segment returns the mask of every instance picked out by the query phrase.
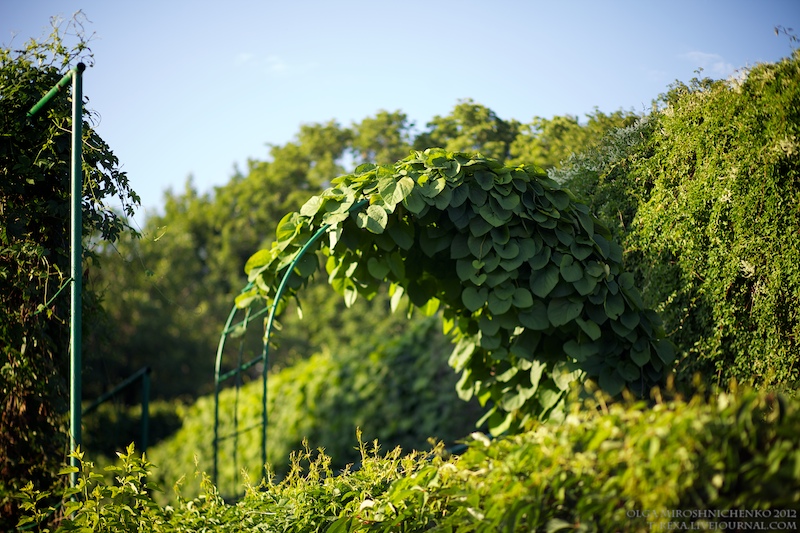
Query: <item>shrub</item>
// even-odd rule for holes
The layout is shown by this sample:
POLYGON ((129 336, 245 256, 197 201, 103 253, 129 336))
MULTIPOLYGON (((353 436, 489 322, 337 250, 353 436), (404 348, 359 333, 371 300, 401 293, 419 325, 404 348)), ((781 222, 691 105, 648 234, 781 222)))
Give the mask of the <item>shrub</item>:
MULTIPOLYGON (((288 475, 281 480, 269 479, 258 485, 249 485, 242 501, 228 505, 205 476, 201 496, 162 508, 152 503, 145 480, 153 465, 133 457, 132 448, 122 455, 116 481, 108 485, 85 462, 79 492, 84 496, 67 504, 72 516, 61 523, 60 531, 80 525, 111 532, 121 524, 138 524, 139 530, 172 531, 283 531, 287 532, 406 531, 641 531, 665 528, 678 521, 683 529, 739 529, 744 528, 792 529, 800 502, 800 402, 769 393, 720 394, 707 401, 703 399, 658 401, 652 409, 640 403, 605 405, 603 399, 572 411, 562 424, 542 423, 529 432, 492 441, 477 433, 462 457, 448 456, 439 445, 433 452, 402 455, 399 448, 382 455, 377 447, 360 443, 360 469, 335 472, 327 455, 305 449, 294 455, 288 475), (742 509, 751 514, 741 518, 742 509)), ((21 496, 30 518, 42 518, 46 509, 37 508, 41 494, 28 486, 21 496)))
POLYGON ((659 311, 670 339, 680 349, 679 378, 687 383, 696 372, 724 387, 731 379, 761 387, 794 391, 800 375, 800 211, 796 210, 800 200, 800 50, 780 62, 755 66, 740 79, 724 81, 693 80, 689 85, 678 83, 660 100, 661 108, 634 126, 613 133, 597 150, 577 158, 555 177, 585 199, 599 216, 615 227, 625 249, 625 264, 636 273, 645 303, 659 311))

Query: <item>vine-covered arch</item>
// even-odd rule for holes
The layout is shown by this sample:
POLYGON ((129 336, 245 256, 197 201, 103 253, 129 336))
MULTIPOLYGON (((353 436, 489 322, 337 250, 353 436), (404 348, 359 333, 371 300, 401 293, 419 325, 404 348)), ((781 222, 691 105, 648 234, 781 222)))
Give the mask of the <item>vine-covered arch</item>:
POLYGON ((272 321, 319 269, 321 254, 329 282, 349 306, 359 296, 370 298, 388 281, 394 309, 402 302, 427 314, 441 312, 444 328, 456 344, 449 363, 461 374, 457 393, 466 400, 475 395, 488 410, 485 418, 494 434, 518 429, 532 418, 545 419, 562 410, 572 384, 589 379, 613 396, 627 387, 644 392, 663 378, 674 359, 672 347, 664 337, 657 314, 645 307, 630 274, 621 271, 622 252, 606 227, 582 204, 535 166, 507 166, 478 154, 450 153, 436 148, 413 154, 391 166, 361 165, 353 173, 332 180, 330 188, 307 201, 298 212, 289 213, 279 222, 272 246, 254 253, 245 266, 250 284, 235 301, 238 308, 247 308, 255 301, 265 302, 269 310, 264 357, 268 352, 272 321))

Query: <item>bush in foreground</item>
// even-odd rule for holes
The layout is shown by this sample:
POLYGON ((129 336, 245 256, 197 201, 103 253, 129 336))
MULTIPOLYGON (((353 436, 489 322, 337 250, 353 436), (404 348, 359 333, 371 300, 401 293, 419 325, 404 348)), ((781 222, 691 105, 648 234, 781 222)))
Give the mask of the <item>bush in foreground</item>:
MULTIPOLYGON (((145 479, 154 465, 134 456, 132 446, 114 469, 116 483, 106 485, 90 463, 83 463, 80 484, 64 497, 80 495, 63 506, 67 515, 55 530, 114 531, 136 529, 143 531, 317 531, 330 533, 353 531, 644 531, 682 522, 689 529, 740 529, 759 521, 766 528, 788 530, 795 527, 800 498, 800 402, 771 394, 723 394, 708 400, 658 402, 651 409, 640 403, 607 406, 602 400, 573 410, 562 424, 541 424, 529 432, 492 442, 477 434, 462 457, 447 456, 439 446, 433 453, 402 455, 399 448, 381 456, 377 446, 360 445, 361 467, 335 474, 326 455, 308 450, 294 455, 290 473, 278 483, 270 479, 259 486, 248 486, 243 500, 228 505, 204 475, 202 496, 163 508, 154 503, 145 479)), ((43 518, 46 510, 36 508, 41 495, 29 485, 21 496, 30 522, 43 518)))

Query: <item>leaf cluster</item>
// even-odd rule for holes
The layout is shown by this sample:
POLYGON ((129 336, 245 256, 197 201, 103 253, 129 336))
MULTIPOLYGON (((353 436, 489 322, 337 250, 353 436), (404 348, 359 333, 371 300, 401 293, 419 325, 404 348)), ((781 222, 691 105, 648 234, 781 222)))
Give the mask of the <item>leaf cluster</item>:
POLYGON ((273 245, 252 255, 245 268, 254 287, 236 299, 242 308, 261 297, 280 311, 288 297, 296 294, 321 267, 315 252, 323 254, 328 281, 351 305, 359 295, 372 299, 381 283, 388 282, 395 306, 407 294, 410 307, 432 316, 441 306, 445 330, 451 333, 456 346, 449 363, 462 374, 458 389, 462 399, 477 397, 483 405, 492 402, 487 417, 492 431, 499 434, 562 409, 571 384, 589 377, 614 396, 627 385, 646 391, 666 373, 674 359, 670 344, 663 339, 657 315, 644 307, 631 275, 620 271, 621 251, 606 228, 587 209, 534 166, 509 166, 481 156, 430 149, 415 153, 393 166, 362 165, 353 173, 333 180, 329 189, 307 201, 298 212, 288 213, 279 223, 273 245), (283 289, 278 286, 289 266, 292 270, 283 289), (313 237, 324 230, 327 240, 313 237))

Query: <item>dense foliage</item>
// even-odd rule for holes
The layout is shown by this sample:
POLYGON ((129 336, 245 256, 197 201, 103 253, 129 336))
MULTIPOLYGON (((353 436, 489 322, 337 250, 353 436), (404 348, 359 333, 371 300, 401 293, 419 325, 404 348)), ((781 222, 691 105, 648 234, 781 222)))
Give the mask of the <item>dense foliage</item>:
POLYGON ((661 108, 636 124, 610 134, 599 148, 575 158, 555 176, 582 197, 612 226, 624 244, 626 265, 637 274, 645 302, 659 311, 671 339, 680 350, 679 376, 689 382, 694 373, 723 386, 732 380, 772 389, 795 390, 800 374, 800 198, 800 51, 790 58, 754 67, 740 78, 724 81, 694 80, 689 84, 676 83, 661 99, 661 108))
MULTIPOLYGON (((146 480, 159 468, 127 451, 113 470, 115 481, 105 482, 88 461, 83 463, 80 485, 74 490, 83 497, 66 503, 63 511, 72 513, 56 531, 88 530, 102 532, 137 530, 170 532, 213 531, 349 532, 354 531, 439 531, 520 532, 541 531, 632 532, 658 529, 791 530, 796 526, 800 494, 800 404, 771 394, 721 394, 709 403, 699 399, 658 401, 654 409, 638 403, 606 406, 602 399, 574 409, 561 424, 543 423, 526 433, 492 442, 477 433, 462 457, 448 456, 439 447, 431 453, 403 454, 398 448, 382 455, 377 447, 361 443, 359 467, 336 473, 328 456, 308 450, 296 455, 287 477, 248 487, 244 498, 233 505, 225 502, 205 476, 202 495, 161 508, 152 500, 153 485, 146 480), (735 514, 745 510, 750 516, 735 514)), ((30 520, 42 519, 48 510, 37 501, 43 495, 29 486, 23 493, 30 520)))
MULTIPOLYGON (((630 113, 617 112, 607 115, 595 110, 584 124, 575 117, 536 118, 529 126, 501 119, 492 110, 468 100, 458 103, 448 115, 437 116, 419 132, 402 112, 381 111, 347 127, 333 121, 302 125, 294 139, 283 145, 271 145, 266 161, 252 160, 225 185, 201 194, 189 181, 184 189, 167 193, 162 213, 151 213, 143 223, 142 239, 125 240, 105 251, 98 283, 114 293, 105 303, 114 345, 91 342, 86 394, 93 398, 145 365, 152 367, 154 397, 194 399, 213 390, 213 358, 222 328, 235 296, 247 282, 243 270, 246 260, 256 250, 270 244, 279 221, 288 212, 297 211, 310 196, 321 192, 331 179, 364 162, 390 164, 407 156, 413 147, 425 149, 434 141, 443 146, 482 149, 482 143, 497 147, 498 157, 508 153, 513 162, 534 162, 547 169, 586 143, 592 144, 608 129, 626 124, 632 118, 630 113)), ((378 338, 399 334, 406 325, 405 316, 371 312, 360 300, 347 312, 341 299, 331 298, 324 278, 316 286, 305 289, 303 295, 307 311, 302 321, 291 311, 281 316, 280 346, 270 352, 270 363, 279 366, 324 349, 334 352, 352 345, 372 342, 366 334, 374 331, 378 338)), ((261 333, 254 331, 246 346, 247 353, 259 353, 261 333)), ((382 294, 379 298, 389 308, 388 298, 382 294)))
POLYGON ((591 379, 614 396, 627 385, 641 394, 660 381, 672 366, 673 353, 661 330, 657 315, 643 306, 631 275, 620 271, 621 251, 604 225, 534 166, 509 166, 481 156, 430 149, 415 153, 393 166, 362 165, 352 174, 333 179, 331 187, 280 220, 272 246, 253 255, 244 266, 255 287, 236 298, 243 308, 259 297, 279 307, 316 273, 320 264, 315 252, 322 253, 329 282, 350 304, 360 295, 370 299, 386 281, 395 302, 405 293, 411 305, 432 316, 441 306, 445 329, 457 343, 449 362, 461 375, 458 389, 464 400, 476 396, 483 406, 489 404, 487 419, 493 434, 519 429, 533 417, 546 418, 563 410, 567 391, 575 382, 591 379), (295 264, 286 295, 277 292, 286 269, 295 264), (311 240, 320 227, 327 234, 325 239, 311 240))
MULTIPOLYGON (((407 450, 428 448, 428 438, 436 438, 451 445, 473 431, 479 416, 478 404, 462 402, 454 392, 457 378, 447 364, 449 342, 441 333, 438 321, 427 319, 416 323, 400 337, 377 346, 357 346, 340 353, 318 353, 270 375, 268 391, 268 460, 274 474, 283 477, 288 471, 290 453, 303 450, 303 442, 313 448, 324 448, 335 470, 341 469, 359 459, 352 442, 358 428, 368 440, 376 439, 388 447, 400 446, 407 450)), ((217 478, 217 489, 228 497, 242 491, 241 468, 246 469, 255 480, 261 477, 261 426, 262 384, 258 379, 238 390, 223 390, 220 400, 220 436, 231 436, 235 430, 234 421, 238 417, 241 433, 238 439, 228 438, 221 442, 217 478)), ((171 486, 183 475, 190 481, 195 470, 212 474, 214 409, 213 396, 200 398, 184 415, 182 427, 175 436, 151 449, 147 456, 159 466, 154 478, 163 486, 171 486)), ((201 490, 197 483, 186 481, 181 489, 184 496, 194 496, 201 490)))
MULTIPOLYGON (((55 481, 55 473, 64 459, 63 416, 68 359, 68 309, 69 243, 67 223, 69 219, 71 105, 68 93, 57 96, 46 109, 30 119, 25 115, 61 78, 80 59, 87 61, 92 58, 81 35, 73 46, 62 40, 64 29, 56 25, 51 36, 42 42, 30 41, 20 51, 0 47, 0 310, 0 407, 0 529, 16 514, 8 495, 32 480, 42 487, 55 481)), ((137 199, 112 152, 92 127, 92 113, 85 111, 83 131, 84 160, 83 235, 93 241, 113 242, 127 227, 123 217, 106 207, 107 200, 119 198, 130 216, 137 199)), ((84 293, 84 315, 88 324, 97 316, 98 299, 89 282, 84 293)), ((87 277, 95 262, 85 262, 87 277)))
MULTIPOLYGON (((382 111, 348 127, 331 122, 303 125, 294 141, 270 148, 268 161, 252 161, 225 186, 200 195, 189 181, 184 192, 168 192, 164 210, 144 221, 144 239, 124 238, 126 223, 103 199, 119 196, 126 216, 137 200, 112 153, 91 127, 91 112, 84 127, 84 233, 89 243, 110 242, 87 252, 85 305, 86 395, 94 398, 144 365, 152 365, 156 397, 192 399, 212 389, 213 353, 232 300, 246 281, 243 267, 255 249, 264 248, 248 265, 261 293, 269 298, 270 284, 319 225, 333 224, 318 250, 327 254, 325 277, 309 278, 320 267, 312 253, 299 265, 292 283, 306 312, 302 321, 287 300, 278 345, 270 357, 270 459, 278 475, 231 506, 222 500, 240 480, 224 447, 219 489, 200 476, 171 507, 158 507, 145 483, 191 473, 197 452, 199 471, 210 471, 212 404, 206 397, 185 412, 160 405, 166 435, 182 417, 184 429, 152 451, 158 470, 127 451, 106 481, 85 461, 79 498, 66 502, 62 530, 84 526, 111 531, 139 528, 177 532, 204 528, 305 531, 382 530, 639 530, 651 528, 644 511, 676 509, 766 509, 776 513, 800 507, 797 405, 770 394, 712 395, 711 403, 672 401, 609 407, 602 401, 571 412, 565 402, 571 385, 589 376, 611 393, 627 385, 643 392, 669 368, 672 357, 651 308, 663 316, 667 338, 678 347, 677 376, 725 385, 736 381, 797 393, 800 324, 799 55, 753 68, 735 80, 676 83, 644 118, 621 112, 534 120, 526 125, 466 99, 418 132, 403 113, 382 111), (451 363, 462 372, 459 393, 485 403, 494 433, 526 426, 534 430, 490 443, 480 434, 461 459, 444 453, 380 456, 348 445, 357 425, 382 444, 420 450, 429 434, 450 441, 472 425, 474 412, 451 395, 457 376, 446 370, 435 311, 458 342, 451 363), (307 438, 327 454, 300 453, 290 465, 284 461, 307 438), (101 317, 96 282, 111 290, 101 317), (555 410, 564 410, 561 426, 540 423, 555 410), (343 463, 360 460, 359 468, 339 473, 343 463), (331 299, 328 281, 345 297, 331 299), (550 170, 550 181, 532 163, 550 170)), ((69 94, 59 96, 46 112, 30 120, 24 114, 78 57, 91 58, 82 40, 71 50, 56 33, 50 41, 0 53, 0 264, 2 425, 0 429, 0 530, 15 522, 16 505, 8 495, 27 483, 22 499, 34 519, 61 491, 49 492, 63 454, 61 403, 66 365, 66 248, 69 94)), ((250 422, 260 401, 260 384, 223 392, 223 408, 250 422)), ((256 431, 241 436, 240 459, 256 480, 261 469, 256 431)), ((134 423, 104 408, 86 430, 95 431, 112 421, 127 443, 134 423)), ((244 352, 259 353, 262 333, 254 328, 244 337, 244 352)), ((86 441, 105 453, 115 445, 102 436, 86 441)))

